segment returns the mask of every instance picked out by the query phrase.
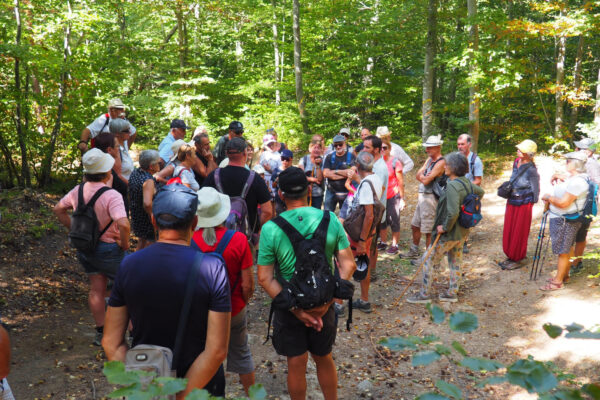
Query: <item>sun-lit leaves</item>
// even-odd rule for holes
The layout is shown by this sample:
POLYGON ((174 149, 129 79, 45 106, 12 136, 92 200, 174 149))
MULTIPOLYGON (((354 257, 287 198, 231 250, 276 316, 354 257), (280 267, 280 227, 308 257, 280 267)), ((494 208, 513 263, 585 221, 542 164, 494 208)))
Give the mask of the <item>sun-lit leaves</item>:
POLYGON ((472 332, 477 329, 478 325, 478 319, 476 315, 470 313, 464 312, 459 311, 450 315, 449 322, 450 328, 454 331, 459 332, 468 333, 472 332))

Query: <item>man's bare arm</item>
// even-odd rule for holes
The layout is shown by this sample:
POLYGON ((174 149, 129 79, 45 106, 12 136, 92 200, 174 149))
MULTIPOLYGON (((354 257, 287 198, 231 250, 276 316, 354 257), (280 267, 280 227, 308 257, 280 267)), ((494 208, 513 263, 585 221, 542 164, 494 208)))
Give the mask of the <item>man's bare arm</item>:
POLYGON ((252 297, 254 290, 254 282, 252 270, 252 267, 251 267, 241 270, 241 275, 240 280, 241 278, 242 297, 246 302, 252 297))
POLYGON ((353 255, 350 247, 346 247, 348 248, 343 249, 338 252, 337 257, 339 268, 340 277, 343 279, 348 280, 351 278, 356 268, 355 259, 353 255))
POLYGON ((431 171, 427 176, 422 176, 420 180, 424 185, 428 185, 429 184, 437 177, 443 174, 444 172, 445 164, 445 160, 439 160, 441 161, 437 162, 431 171))
POLYGON ((268 202, 262 203, 260 204, 261 210, 260 220, 261 226, 263 225, 270 220, 273 216, 273 209, 271 201, 266 201, 268 202))
POLYGON ((129 317, 128 311, 126 306, 118 307, 113 307, 109 306, 107 310, 103 335, 102 344, 106 355, 109 361, 125 361, 125 355, 128 349, 125 339, 125 333, 128 325, 129 317))

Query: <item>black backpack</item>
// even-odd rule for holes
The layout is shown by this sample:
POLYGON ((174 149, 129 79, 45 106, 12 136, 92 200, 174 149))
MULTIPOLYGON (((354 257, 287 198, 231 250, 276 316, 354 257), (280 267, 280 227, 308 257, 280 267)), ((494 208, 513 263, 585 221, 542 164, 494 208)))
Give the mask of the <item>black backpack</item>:
POLYGON ((473 192, 473 184, 469 182, 471 189, 469 194, 469 190, 463 182, 459 179, 454 179, 457 181, 464 187, 467 194, 464 198, 461 204, 458 220, 459 225, 465 228, 471 228, 477 225, 482 220, 481 209, 481 197, 473 192))
POLYGON ((94 208, 95 203, 101 195, 107 191, 113 189, 106 186, 102 187, 95 193, 87 204, 84 202, 83 191, 84 183, 79 185, 78 196, 78 204, 71 217, 71 227, 68 236, 71 246, 84 253, 89 254, 94 252, 96 248, 100 238, 107 230, 112 225, 112 219, 104 229, 100 231, 99 224, 94 208))
POLYGON ((296 302, 296 306, 303 309, 310 309, 324 304, 333 299, 336 283, 325 253, 325 246, 330 217, 330 212, 324 212, 323 217, 311 239, 307 239, 302 235, 288 222, 280 216, 272 220, 288 237, 294 249, 296 260, 294 273, 288 284, 283 290, 288 290, 296 302))

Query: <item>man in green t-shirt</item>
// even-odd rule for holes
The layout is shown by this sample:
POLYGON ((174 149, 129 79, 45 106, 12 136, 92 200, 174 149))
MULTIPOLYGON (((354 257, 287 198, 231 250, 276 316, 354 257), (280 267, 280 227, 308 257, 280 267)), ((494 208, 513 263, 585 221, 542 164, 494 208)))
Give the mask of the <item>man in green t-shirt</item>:
MULTIPOLYGON (((287 357, 288 367, 288 391, 292 400, 306 398, 306 381, 305 374, 309 351, 315 362, 323 395, 326 400, 337 398, 337 376, 335 364, 331 353, 336 334, 335 315, 331 302, 309 310, 295 308, 287 311, 275 309, 273 324, 273 345, 277 353, 287 357)), ((296 259, 294 250, 289 239, 274 222, 268 221, 262 228, 259 246, 258 267, 258 281, 271 298, 275 298, 282 290, 281 282, 290 280, 293 274, 296 259)), ((279 175, 279 195, 286 204, 287 210, 280 215, 309 240, 316 230, 325 212, 308 206, 307 198, 308 190, 308 182, 303 171, 295 167, 289 167, 279 175)), ((356 267, 349 243, 342 226, 338 219, 331 212, 325 247, 326 256, 333 270, 332 257, 336 256, 339 266, 339 274, 342 279, 349 279, 356 267)))

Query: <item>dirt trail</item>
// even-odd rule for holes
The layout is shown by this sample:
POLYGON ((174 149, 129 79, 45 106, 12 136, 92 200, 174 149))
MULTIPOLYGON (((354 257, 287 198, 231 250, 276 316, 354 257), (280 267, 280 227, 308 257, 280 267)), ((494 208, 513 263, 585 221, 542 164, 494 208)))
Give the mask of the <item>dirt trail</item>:
MULTIPOLYGON (((504 385, 482 388, 475 387, 470 373, 445 359, 426 367, 411 368, 409 353, 402 352, 390 353, 375 344, 386 336, 435 334, 445 342, 460 341, 471 356, 488 356, 507 363, 530 354, 541 360, 553 360, 560 368, 568 368, 584 381, 600 380, 600 341, 565 339, 551 340, 542 330, 542 323, 568 324, 575 321, 590 327, 600 323, 598 280, 588 279, 587 274, 596 272, 594 260, 584 260, 585 272, 574 277, 564 290, 546 294, 536 289, 542 283, 529 281, 529 270, 501 271, 493 262, 502 259, 501 241, 505 201, 495 196, 495 189, 504 178, 485 177, 483 186, 487 193, 483 205, 484 220, 473 232, 469 241, 471 252, 464 256, 463 277, 458 303, 441 305, 448 312, 462 310, 478 314, 480 328, 472 334, 451 333, 446 325, 433 325, 424 306, 400 302, 394 305, 413 269, 408 263, 387 255, 381 256, 378 264, 379 280, 372 284, 371 296, 374 312, 368 315, 355 310, 352 331, 346 332, 341 322, 334 353, 338 371, 339 398, 411 399, 420 393, 431 390, 435 381, 441 378, 459 385, 469 399, 530 399, 526 393, 504 385)), ((86 399, 101 398, 111 391, 102 374, 103 353, 92 345, 93 325, 87 306, 86 279, 65 239, 66 235, 60 232, 39 240, 19 240, 16 246, 1 244, 0 268, 0 303, 3 321, 10 327, 13 344, 12 370, 9 379, 17 399, 51 398, 64 399, 86 399)), ((249 307, 249 329, 258 382, 263 383, 272 398, 287 399, 285 359, 276 355, 271 344, 263 345, 268 315, 268 300, 262 289, 258 289, 249 307)), ((402 246, 406 249, 409 239, 409 226, 416 201, 414 171, 406 179, 408 206, 402 216, 402 246)), ((539 158, 537 162, 543 182, 547 182, 553 170, 561 166, 548 158, 539 158)), ((322 399, 312 361, 308 371, 309 399, 322 399)), ((538 204, 534 209, 534 221, 529 240, 529 255, 534 252, 542 206, 538 204)), ((228 396, 240 395, 242 391, 236 377, 228 375, 228 396)), ((588 248, 597 248, 599 227, 590 230, 588 248)), ((543 277, 555 269, 555 257, 548 256, 543 277)), ((439 287, 446 285, 446 272, 439 275, 439 287)), ((549 188, 544 183, 542 193, 549 188)))

